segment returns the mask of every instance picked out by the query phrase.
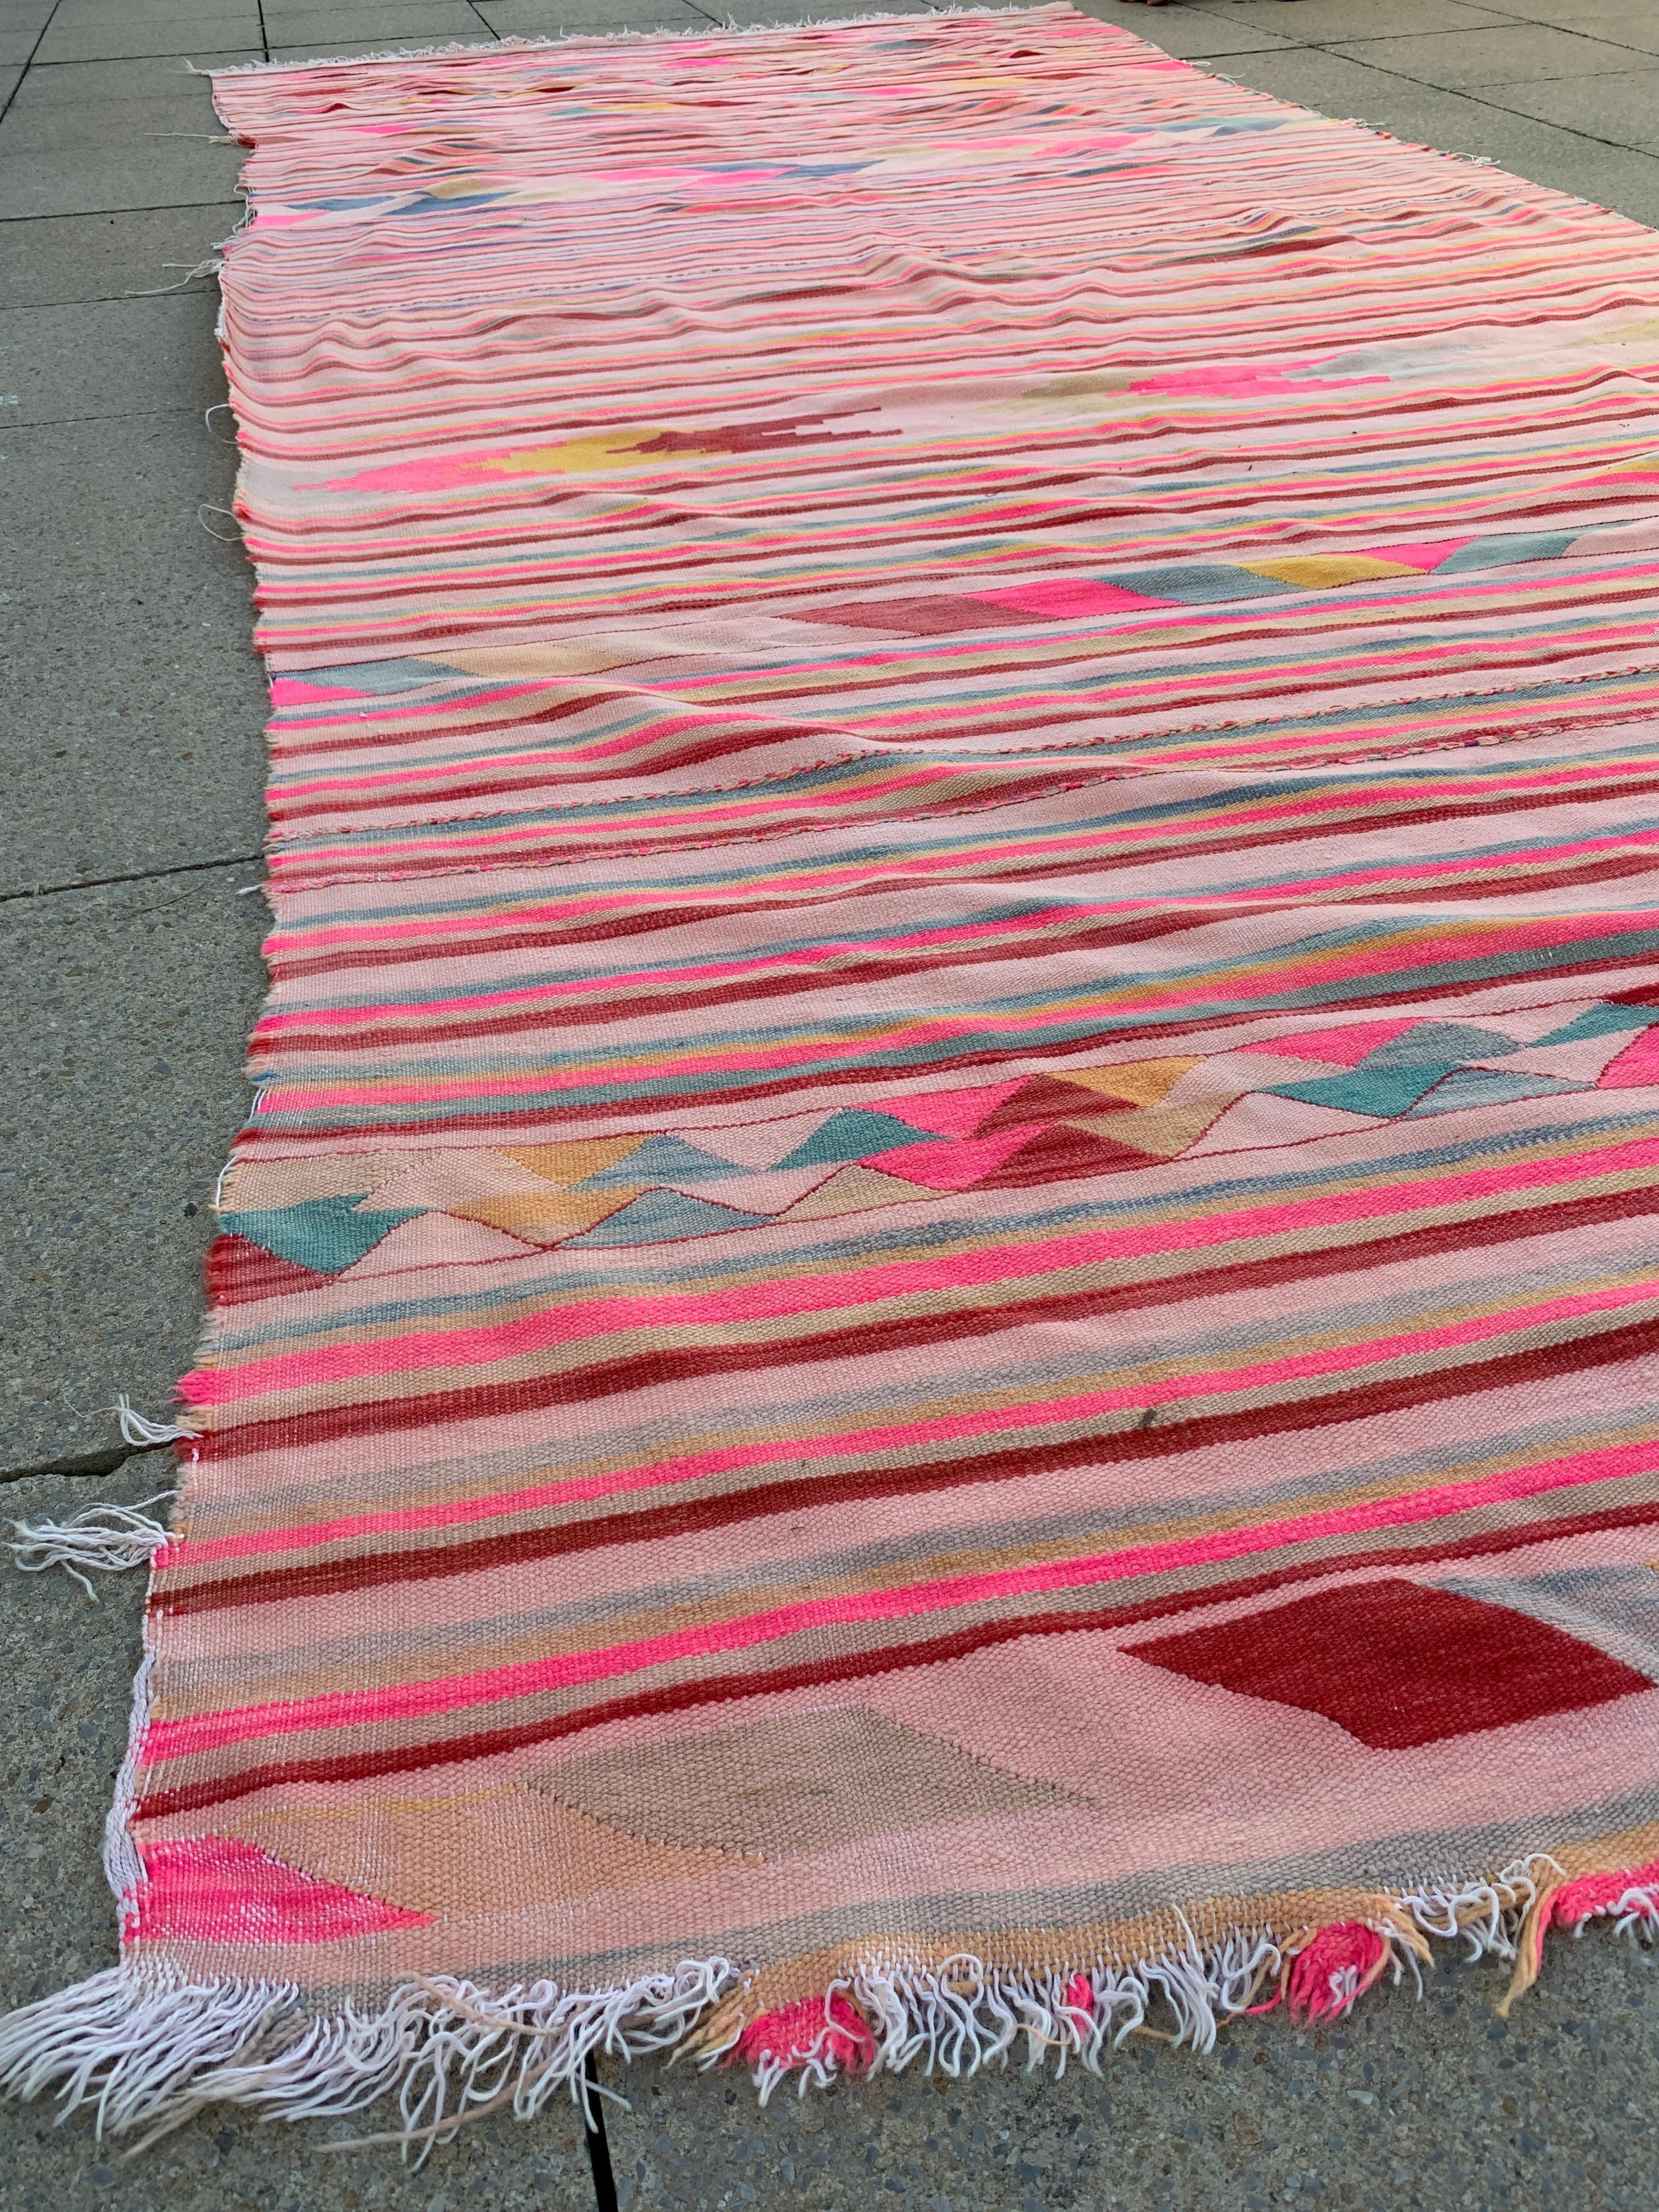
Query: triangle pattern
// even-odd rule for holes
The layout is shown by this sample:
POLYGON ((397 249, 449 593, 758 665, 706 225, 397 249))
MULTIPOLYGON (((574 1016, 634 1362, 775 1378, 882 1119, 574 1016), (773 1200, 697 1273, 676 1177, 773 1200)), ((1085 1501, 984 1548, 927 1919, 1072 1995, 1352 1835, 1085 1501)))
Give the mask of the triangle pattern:
POLYGON ((1545 1006, 1481 1015, 1481 1026, 1494 1029, 1516 1042, 1531 1045, 1548 1035, 1568 1028, 1584 1012, 1600 1001, 1566 1000, 1545 1006))
POLYGON ((921 1202, 933 1194, 925 1189, 865 1167, 852 1165, 842 1169, 808 1196, 792 1206, 783 1218, 790 1222, 826 1218, 894 1205, 921 1202))
POLYGON ((486 1224, 459 1215, 432 1211, 401 1223, 346 1272, 346 1279, 353 1280, 417 1267, 481 1263, 527 1256, 537 1248, 486 1224))
POLYGON ((491 1151, 459 1151, 447 1155, 428 1155, 376 1188, 361 1203, 360 1212, 442 1210, 452 1212, 472 1200, 539 1190, 544 1187, 539 1177, 516 1160, 491 1151))
POLYGON ((1407 1068, 1426 1065, 1449 1066, 1465 1060, 1507 1055, 1511 1041, 1496 1030, 1459 1023, 1425 1021, 1366 1057, 1364 1066, 1367 1073, 1386 1067, 1407 1068))
POLYGON ((1407 1113, 1420 1097, 1451 1071, 1453 1063, 1374 1068, 1369 1063, 1338 1076, 1281 1086, 1262 1095, 1277 1096, 1384 1119, 1407 1113))
POLYGON ((689 1194, 654 1188, 642 1194, 592 1229, 568 1241, 574 1247, 635 1245, 688 1239, 720 1232, 771 1225, 769 1217, 716 1205, 689 1194))
POLYGON ((1547 1077, 1468 1067, 1455 1071, 1421 1098, 1410 1113, 1413 1119, 1458 1110, 1512 1103, 1519 1100, 1578 1091, 1583 1086, 1547 1077))
POLYGON ((1125 1062, 1104 1068, 1073 1071, 1066 1080, 1141 1108, 1159 1104, 1176 1083, 1202 1062, 1202 1055, 1125 1062))
POLYGON ((472 1201, 457 1211, 477 1221, 535 1245, 556 1244, 592 1227, 628 1203, 629 1191, 573 1193, 549 1188, 541 1194, 508 1196, 472 1201))
POLYGON ((813 1134, 776 1165, 785 1170, 810 1165, 854 1160, 904 1146, 927 1144, 928 1138, 890 1114, 863 1109, 842 1109, 832 1115, 813 1134))
POLYGON ((418 1166, 441 1164, 447 1156, 445 1152, 422 1151, 244 1158, 234 1160, 223 1186, 227 1203, 233 1211, 274 1211, 305 1200, 378 1192, 394 1178, 418 1166))
POLYGON ((1553 1077, 1571 1083, 1594 1085, 1607 1064, 1626 1048, 1626 1034, 1614 1033, 1553 1046, 1519 1046, 1501 1062, 1503 1071, 1553 1077))
POLYGON ((329 1198, 305 1200, 280 1209, 226 1213, 220 1220, 224 1233, 245 1237, 271 1255, 325 1275, 337 1275, 362 1256, 409 1213, 392 1211, 363 1214, 356 1210, 366 1193, 361 1192, 329 1198))
POLYGON ((1545 1045, 1562 1044, 1592 1036, 1644 1029, 1659 1018, 1654 1009, 1597 1001, 1568 1024, 1547 1034, 1539 1041, 1545 1045))
POLYGON ((541 1146, 503 1148, 505 1156, 555 1185, 567 1188, 588 1179, 622 1159, 646 1141, 640 1134, 617 1138, 578 1140, 541 1146))
POLYGON ((1161 1164, 1143 1152, 1109 1140, 1092 1132, 1062 1122, 1052 1122, 1034 1132, 995 1171, 981 1179, 979 1188, 988 1190, 1020 1188, 1161 1164))
POLYGON ((729 1176, 732 1163, 714 1156, 673 1134, 657 1134, 647 1139, 617 1162, 586 1178, 578 1188, 586 1191, 660 1182, 672 1183, 729 1176))
POLYGON ((733 1174, 722 1180, 698 1184, 694 1194, 714 1204, 728 1206, 741 1211, 777 1215, 817 1189, 838 1170, 823 1164, 789 1171, 760 1170, 746 1175, 733 1174))
POLYGON ((1091 1130, 1095 1134, 1165 1159, 1179 1156, 1200 1138, 1224 1109, 1226 1101, 1213 1099, 1182 1108, 1151 1107, 1101 1118, 1073 1117, 1070 1126, 1091 1130))
POLYGON ((1600 1088, 1644 1087, 1659 1083, 1659 1032, 1650 1030, 1644 1032, 1606 1067, 1600 1077, 1600 1088))
POLYGON ((972 1134, 988 1115, 1020 1087, 1017 1080, 997 1085, 884 1101, 874 1110, 897 1117, 911 1127, 942 1137, 953 1138, 972 1134))
POLYGON ((689 1133, 687 1141, 725 1163, 727 1173, 773 1169, 831 1117, 828 1110, 808 1115, 793 1115, 771 1121, 715 1128, 696 1127, 689 1133))
POLYGON ((1249 1095, 1232 1104, 1189 1149, 1186 1158, 1307 1142, 1324 1136, 1359 1133, 1380 1126, 1377 1118, 1296 1100, 1279 1093, 1266 1092, 1249 1095))
POLYGON ((979 1133, 987 1137, 1000 1130, 1025 1127, 1058 1118, 1112 1110, 1111 1096, 1087 1085, 1043 1074, 1029 1078, 980 1125, 979 1133))
POLYGON ((1289 1033, 1245 1049, 1316 1060, 1352 1068, 1371 1054, 1416 1026, 1419 1018, 1413 1017, 1289 1033))
POLYGON ((1026 1131, 1018 1128, 963 1140, 911 1147, 890 1154, 872 1156, 866 1163, 870 1168, 935 1190, 963 1189, 978 1182, 1024 1141, 1026 1131))
POLYGON ((1331 1073, 1331 1064, 1310 1057, 1302 1060, 1265 1049, 1234 1050, 1209 1055, 1177 1082, 1166 1095, 1166 1103, 1182 1107, 1210 1100, 1224 1103, 1255 1091, 1278 1088, 1293 1083, 1327 1079, 1331 1073))

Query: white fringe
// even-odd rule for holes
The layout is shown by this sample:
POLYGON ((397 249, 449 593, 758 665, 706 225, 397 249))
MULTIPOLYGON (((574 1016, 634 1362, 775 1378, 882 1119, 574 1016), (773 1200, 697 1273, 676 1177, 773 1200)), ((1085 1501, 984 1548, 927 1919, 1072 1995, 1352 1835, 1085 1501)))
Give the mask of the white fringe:
POLYGON ((1490 1955, 1510 1962, 1516 1956, 1516 1940, 1528 1908, 1548 1878, 1563 1879, 1563 1869, 1546 1853, 1535 1853, 1513 1862, 1492 1879, 1455 1887, 1431 1887, 1400 1898, 1401 1907, 1425 1936, 1442 1940, 1464 1940, 1471 1964, 1490 1955))
POLYGON ((147 1516, 143 1509, 175 1496, 169 1489, 129 1506, 109 1504, 92 1506, 67 1521, 11 1522, 14 1538, 4 1542, 19 1570, 35 1574, 59 1565, 96 1601, 96 1594, 87 1572, 120 1572, 149 1564, 154 1552, 168 1540, 166 1526, 147 1516))
POLYGON ((469 55, 554 48, 574 43, 599 45, 681 43, 722 36, 744 36, 877 23, 910 24, 942 16, 1012 16, 1034 14, 1056 3, 1054 0, 1014 0, 1012 4, 984 6, 940 4, 912 14, 876 10, 852 15, 787 19, 763 23, 739 24, 728 20, 687 29, 600 31, 580 29, 544 37, 518 35, 443 43, 419 48, 391 49, 349 56, 320 56, 297 61, 259 61, 208 69, 187 62, 189 74, 216 78, 400 63, 422 63, 469 55))
POLYGON ((104 1871, 120 1917, 122 1941, 127 1940, 134 1899, 144 1878, 144 1869, 131 1830, 137 1803, 140 1752, 149 1715, 149 1681, 155 1662, 153 1643, 154 1622, 147 1611, 144 1620, 143 1654, 133 1681, 126 1751, 117 1775, 111 1805, 106 1818, 102 1857, 104 1871))
POLYGON ((233 2103, 285 2121, 345 2117, 395 2091, 402 2126, 381 2135, 322 2145, 331 2150, 393 2143, 420 2162, 469 2123, 501 2108, 530 2120, 562 2091, 592 2117, 586 2063, 591 2052, 628 2061, 673 2046, 738 1978, 730 1962, 714 1958, 607 1990, 564 1992, 545 1979, 492 1994, 453 1976, 406 1983, 373 2014, 348 2004, 331 2016, 307 2015, 294 1984, 155 1978, 124 1964, 0 2020, 0 2088, 26 2099, 55 2089, 64 2116, 89 2105, 98 2137, 143 2130, 138 2150, 216 2102, 233 2103))
MULTIPOLYGON (((87 2105, 99 2136, 140 2131, 137 2150, 219 2101, 288 2121, 341 2118, 395 2095, 399 2124, 377 2134, 323 2143, 331 2151, 392 2144, 418 2163, 471 2122, 503 2109, 528 2121, 565 2093, 591 2118, 590 2055, 626 2061, 684 2047, 704 2069, 732 2060, 745 2032, 742 2007, 724 2005, 748 1979, 738 1964, 716 1956, 607 1990, 563 1990, 545 1978, 493 1991, 450 1974, 406 1981, 377 2009, 313 2013, 291 1982, 192 1981, 124 1964, 0 2020, 0 2088, 25 2098, 54 2090, 64 2116, 87 2105)), ((1206 1950, 1188 1926, 1178 1946, 1131 1966, 1040 1971, 997 1970, 965 1954, 925 1972, 872 1965, 825 1991, 822 2027, 809 2045, 764 2056, 752 2071, 763 2103, 793 2072, 802 2092, 836 2076, 835 2000, 850 2002, 862 2019, 868 2070, 899 2073, 915 2064, 957 2080, 1024 2050, 1024 2070, 1075 2061, 1097 2074, 1107 2052, 1136 2033, 1206 2053, 1223 2029, 1274 1988, 1310 1931, 1238 1930, 1206 1950)), ((1390 1947, 1396 1984, 1413 1957, 1416 1934, 1470 1941, 1472 1956, 1510 1957, 1528 1907, 1557 1865, 1537 1853, 1486 1881, 1429 1888, 1392 1900, 1393 1923, 1370 1923, 1390 1947)), ((1634 1887, 1608 1909, 1621 1932, 1659 1933, 1659 1888, 1634 1887)), ((1332 1993, 1346 2007, 1358 1990, 1353 1967, 1333 1973, 1332 1993)), ((132 1886, 125 1863, 110 1868, 118 1887, 132 1886)))
POLYGON ((114 1407, 124 1441, 137 1447, 158 1447, 175 1441, 197 1439, 201 1432, 185 1426, 153 1422, 136 1411, 125 1394, 118 1395, 114 1407))

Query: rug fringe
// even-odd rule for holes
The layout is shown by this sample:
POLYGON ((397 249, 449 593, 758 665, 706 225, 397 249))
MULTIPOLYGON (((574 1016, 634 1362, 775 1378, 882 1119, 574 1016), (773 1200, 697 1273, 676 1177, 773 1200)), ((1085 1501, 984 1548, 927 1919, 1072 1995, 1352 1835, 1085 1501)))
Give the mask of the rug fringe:
POLYGON ((110 1504, 93 1505, 66 1521, 12 1521, 13 1537, 4 1542, 20 1571, 36 1574, 60 1565, 96 1603, 96 1594, 88 1571, 118 1572, 149 1565, 155 1550, 167 1542, 168 1533, 163 1523, 148 1516, 143 1509, 176 1496, 169 1488, 129 1506, 110 1504))
POLYGON ((137 2134, 131 2156, 216 2103, 291 2122, 343 2118, 395 2095, 398 2125, 320 2146, 331 2151, 391 2145, 418 2164, 472 2122, 502 2110, 528 2120, 566 2094, 591 2118, 591 2096, 616 2096, 589 2079, 590 2056, 625 2062, 665 2051, 706 2068, 744 2064, 763 2103, 793 2075, 800 2094, 842 2077, 921 2069, 958 2080, 1023 2051, 1024 2071, 1075 2062, 1098 2074, 1106 2054, 1135 2033, 1207 2053, 1230 2022, 1280 2006, 1302 2023, 1335 2021, 1382 1978, 1420 1980, 1432 1939, 1467 1942, 1470 1956, 1516 1960, 1532 1979, 1547 1928, 1610 1917, 1620 1933, 1659 1938, 1659 1866, 1567 1881, 1556 1860, 1534 1853, 1490 1878, 1378 1899, 1372 1917, 1287 1931, 1239 1929, 1206 1947, 1184 1921, 1179 1942, 1135 1964, 1020 1971, 993 1968, 966 1953, 924 1971, 875 1963, 781 2010, 756 2010, 756 1976, 723 1957, 693 1961, 611 1988, 565 1990, 546 1978, 494 1990, 453 1975, 414 1978, 396 1988, 378 2009, 312 2010, 296 1984, 158 1977, 128 1962, 0 2019, 0 2088, 26 2099, 52 2090, 66 2114, 88 2106, 98 2136, 137 2134))
POLYGON ((114 1406, 122 1438, 129 1444, 143 1448, 158 1448, 174 1442, 199 1439, 200 1431, 180 1425, 154 1422, 137 1411, 125 1394, 119 1394, 114 1406))
POLYGON ((849 15, 796 17, 760 23, 714 21, 690 29, 596 31, 581 29, 545 37, 510 35, 494 40, 454 40, 422 48, 392 49, 349 56, 319 56, 298 61, 258 61, 218 68, 204 68, 187 61, 188 73, 214 79, 396 63, 422 63, 466 55, 557 48, 574 43, 625 45, 685 43, 720 36, 745 36, 880 23, 912 24, 943 16, 994 17, 1036 15, 1071 4, 1069 0, 1016 0, 1006 5, 936 5, 913 13, 877 9, 849 15))
POLYGON ((153 1978, 132 1964, 115 1967, 0 2019, 0 2087, 25 2100, 54 2089, 64 2116, 89 2106, 97 2137, 141 2131, 131 2156, 216 2103, 233 2104, 288 2121, 346 2117, 395 2092, 402 2125, 380 2135, 323 2144, 329 2150, 396 2144, 420 2162, 469 2123, 504 2107, 529 2120, 562 2091, 590 2114, 589 2054, 630 2060, 675 2046, 738 1977, 730 1961, 714 1958, 610 1990, 564 1992, 547 1979, 492 1992, 447 1975, 404 1984, 372 2014, 348 2003, 331 2015, 309 2013, 293 1983, 153 1978))

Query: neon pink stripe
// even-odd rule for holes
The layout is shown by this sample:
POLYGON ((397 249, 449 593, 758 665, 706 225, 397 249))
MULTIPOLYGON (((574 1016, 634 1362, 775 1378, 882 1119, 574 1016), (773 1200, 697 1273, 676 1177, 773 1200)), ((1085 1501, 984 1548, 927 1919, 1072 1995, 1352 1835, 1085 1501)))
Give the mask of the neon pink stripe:
POLYGON ((1294 1544, 1441 1518, 1479 1506, 1651 1473, 1659 1467, 1659 1440, 1645 1440, 1468 1481, 1253 1527, 992 1573, 811 1601, 628 1644, 425 1681, 152 1723, 143 1740, 143 1760, 150 1765, 255 1738, 413 1718, 582 1685, 678 1661, 747 1648, 820 1627, 902 1618, 1061 1589, 1076 1588, 1232 1559, 1294 1544))
POLYGON ((985 1286, 1116 1258, 1186 1250, 1451 1204, 1466 1206, 1478 1199, 1640 1169, 1659 1162, 1659 1139, 1629 1146, 1463 1174, 1453 1189, 1438 1178, 1340 1192, 1306 1201, 1058 1240, 1029 1251, 999 1249, 841 1276, 758 1284, 702 1297, 635 1297, 550 1309, 505 1327, 326 1346, 239 1366, 195 1371, 180 1383, 180 1395, 191 1406, 232 1402, 274 1390, 428 1366, 481 1364, 631 1328, 738 1323, 868 1304, 920 1291, 985 1286))
POLYGON ((895 1449, 1032 1426, 1048 1427, 1108 1412, 1243 1391, 1387 1363, 1425 1351, 1482 1342, 1513 1332, 1659 1299, 1659 1283, 1647 1281, 1615 1291, 1561 1298, 1533 1307, 1267 1363, 1091 1393, 1059 1401, 860 1432, 727 1449, 639 1468, 430 1506, 200 1541, 173 1541, 154 1554, 156 1571, 313 1546, 368 1534, 446 1526, 535 1510, 542 1507, 673 1485, 744 1467, 895 1449))

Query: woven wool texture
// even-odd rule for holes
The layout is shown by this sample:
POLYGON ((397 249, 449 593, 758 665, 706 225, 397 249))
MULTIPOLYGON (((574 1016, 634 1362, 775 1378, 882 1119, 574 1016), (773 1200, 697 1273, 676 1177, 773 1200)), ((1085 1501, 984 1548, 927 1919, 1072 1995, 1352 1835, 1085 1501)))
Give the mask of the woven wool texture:
POLYGON ((258 1102, 228 1176, 175 1532, 156 1559, 125 1927, 131 1987, 274 1988, 301 2021, 465 1984, 479 2006, 534 1984, 779 2074, 854 2066, 1006 2048, 1018 2028, 1085 2054, 1149 2004, 1188 2033, 1279 1990, 1318 2013, 1460 1923, 1531 1971, 1550 1920, 1647 1911, 1659 1842, 1659 239, 1585 204, 1227 85, 1063 8, 681 39, 524 46, 218 77, 253 206, 225 258, 223 342, 244 458, 238 497, 271 680, 272 991, 252 1048, 258 1102))

